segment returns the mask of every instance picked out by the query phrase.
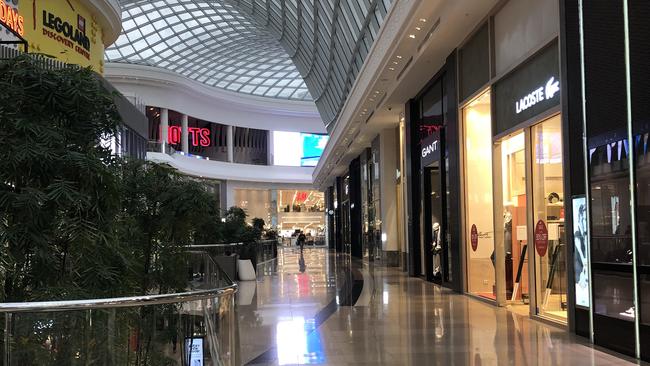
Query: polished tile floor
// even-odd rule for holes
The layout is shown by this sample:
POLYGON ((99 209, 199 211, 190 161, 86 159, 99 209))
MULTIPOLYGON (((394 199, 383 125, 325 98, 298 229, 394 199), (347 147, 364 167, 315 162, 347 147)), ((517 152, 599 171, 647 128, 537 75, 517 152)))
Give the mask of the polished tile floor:
POLYGON ((278 262, 261 271, 257 282, 243 283, 239 297, 240 340, 243 365, 289 365, 312 364, 335 365, 632 365, 636 363, 591 347, 582 339, 560 329, 462 295, 456 294, 421 280, 408 277, 398 270, 363 264, 356 264, 363 279, 363 289, 354 296, 356 306, 340 306, 342 293, 337 288, 352 288, 348 282, 354 277, 346 268, 350 264, 341 258, 337 259, 325 249, 305 249, 303 257, 297 249, 287 248, 280 251, 278 262))

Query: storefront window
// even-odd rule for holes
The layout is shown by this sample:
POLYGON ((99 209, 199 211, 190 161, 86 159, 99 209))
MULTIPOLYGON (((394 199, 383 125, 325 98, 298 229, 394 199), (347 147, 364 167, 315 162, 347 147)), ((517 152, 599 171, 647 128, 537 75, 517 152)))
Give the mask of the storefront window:
POLYGON ((532 254, 535 259, 535 279, 537 307, 539 315, 555 318, 561 321, 566 321, 567 313, 567 302, 566 247, 565 238, 564 200, 562 150, 561 119, 559 115, 532 127, 533 149, 532 174, 534 222, 535 228, 535 250, 532 254))
POLYGON ((495 270, 491 257, 494 251, 493 193, 492 184, 492 139, 490 105, 490 91, 483 94, 463 109, 463 125, 465 193, 465 231, 467 258, 467 271, 468 291, 473 294, 491 299, 496 299, 495 276, 495 270))
POLYGON ((636 315, 633 302, 632 251, 631 217, 629 208, 630 194, 628 159, 629 148, 626 139, 605 144, 592 149, 589 153, 591 205, 591 246, 592 260, 594 264, 593 287, 595 313, 624 320, 633 321, 636 315))
MULTIPOLYGON (((650 133, 644 133, 636 136, 635 140, 636 150, 636 157, 635 161, 636 169, 636 191, 637 247, 637 260, 639 273, 646 273, 639 276, 639 280, 640 320, 645 341, 650 333, 647 329, 650 329, 650 275, 647 274, 650 267, 650 149, 650 133)), ((648 353, 650 349, 644 347, 643 352, 648 353)))
MULTIPOLYGON (((503 287, 507 300, 511 300, 516 305, 528 304, 530 296, 528 269, 528 259, 530 255, 528 251, 527 206, 526 181, 526 134, 522 131, 501 140, 497 145, 500 149, 500 162, 501 176, 496 179, 501 188, 502 196, 502 201, 496 203, 498 208, 496 212, 502 214, 502 219, 498 220, 495 230, 501 230, 495 234, 496 239, 495 243, 498 249, 502 248, 505 254, 503 261, 499 260, 495 252, 490 256, 497 270, 505 270, 505 283, 503 287)), ((521 311, 528 314, 527 308, 522 306, 521 311)))

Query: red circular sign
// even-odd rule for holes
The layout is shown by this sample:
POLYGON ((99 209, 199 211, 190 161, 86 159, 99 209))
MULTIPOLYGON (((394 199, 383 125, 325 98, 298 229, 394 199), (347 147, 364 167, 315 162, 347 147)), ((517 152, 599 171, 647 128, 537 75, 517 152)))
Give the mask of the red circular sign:
POLYGON ((477 228, 475 224, 473 224, 471 228, 471 246, 473 251, 475 252, 477 249, 478 245, 478 241, 479 237, 477 228))
POLYGON ((534 242, 536 250, 540 257, 544 257, 547 252, 548 248, 548 231, 546 225, 543 220, 539 220, 536 225, 534 235, 534 242))

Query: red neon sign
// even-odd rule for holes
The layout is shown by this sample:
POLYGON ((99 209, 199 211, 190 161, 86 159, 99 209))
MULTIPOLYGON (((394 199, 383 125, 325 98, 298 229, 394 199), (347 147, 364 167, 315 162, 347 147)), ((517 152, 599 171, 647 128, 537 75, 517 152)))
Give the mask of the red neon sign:
MULTIPOLYGON (((200 146, 203 147, 208 147, 211 145, 210 132, 209 128, 188 127, 189 140, 189 144, 196 147, 200 146)), ((180 126, 169 126, 168 131, 168 144, 174 145, 180 143, 182 135, 182 130, 180 126)))

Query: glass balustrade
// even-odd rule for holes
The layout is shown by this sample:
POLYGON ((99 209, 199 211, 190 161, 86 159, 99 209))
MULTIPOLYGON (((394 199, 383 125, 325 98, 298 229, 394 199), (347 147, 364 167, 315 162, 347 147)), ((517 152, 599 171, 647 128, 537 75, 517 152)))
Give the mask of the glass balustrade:
POLYGON ((4 366, 57 365, 132 365, 136 366, 153 365, 205 366, 216 365, 240 365, 238 337, 234 303, 237 287, 210 257, 205 252, 190 252, 186 260, 188 282, 186 292, 170 294, 148 294, 144 296, 106 299, 42 302, 0 303, 0 350, 4 366))

